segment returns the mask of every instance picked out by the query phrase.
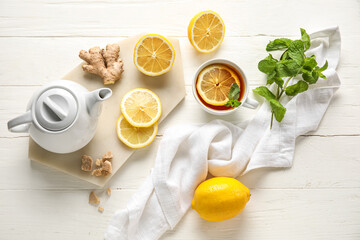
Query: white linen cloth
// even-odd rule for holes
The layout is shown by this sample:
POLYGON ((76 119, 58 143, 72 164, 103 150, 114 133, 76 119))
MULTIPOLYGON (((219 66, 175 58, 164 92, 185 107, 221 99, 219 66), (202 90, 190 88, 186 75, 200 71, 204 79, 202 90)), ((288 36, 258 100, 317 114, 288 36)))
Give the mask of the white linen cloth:
POLYGON ((189 208, 196 188, 201 182, 205 180, 208 172, 215 176, 236 177, 253 169, 264 167, 291 167, 293 158, 296 137, 307 132, 317 129, 333 95, 340 86, 340 80, 336 72, 340 56, 340 33, 338 27, 333 27, 311 34, 311 48, 305 53, 309 56, 315 54, 317 61, 321 67, 327 59, 329 65, 327 70, 323 72, 327 79, 321 79, 308 91, 301 93, 289 100, 285 97, 282 101, 287 101, 286 105, 287 111, 281 124, 274 120, 273 129, 269 129, 271 115, 269 105, 265 102, 247 126, 237 126, 227 122, 219 120, 212 121, 202 126, 184 125, 171 128, 166 131, 159 147, 154 168, 142 187, 135 193, 125 209, 119 210, 115 213, 105 234, 105 239, 112 240, 157 240, 167 229, 173 229, 189 208))

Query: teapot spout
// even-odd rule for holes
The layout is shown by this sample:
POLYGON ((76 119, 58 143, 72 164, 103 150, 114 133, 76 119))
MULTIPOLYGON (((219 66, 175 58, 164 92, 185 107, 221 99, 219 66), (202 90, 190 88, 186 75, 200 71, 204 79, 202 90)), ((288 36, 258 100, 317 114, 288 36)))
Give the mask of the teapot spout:
POLYGON ((90 93, 94 95, 94 97, 98 99, 98 101, 103 101, 109 98, 112 94, 112 90, 108 88, 102 88, 95 90, 90 93))
POLYGON ((112 90, 108 88, 102 88, 95 90, 87 94, 86 99, 86 103, 89 114, 91 115, 96 114, 94 115, 99 115, 101 111, 101 102, 111 97, 112 93, 112 90))

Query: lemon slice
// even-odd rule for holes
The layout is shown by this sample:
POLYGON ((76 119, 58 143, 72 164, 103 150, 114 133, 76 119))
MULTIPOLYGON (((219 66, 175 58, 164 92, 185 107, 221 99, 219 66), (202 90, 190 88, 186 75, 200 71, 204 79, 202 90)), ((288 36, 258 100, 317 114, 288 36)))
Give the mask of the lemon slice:
POLYGON ((132 126, 137 127, 148 127, 152 125, 157 122, 160 117, 162 112, 162 108, 160 100, 158 96, 150 90, 142 88, 136 88, 126 93, 122 100, 120 105, 121 111, 125 118, 132 126))
POLYGON ((149 34, 142 37, 137 43, 134 50, 134 63, 138 70, 147 75, 152 76, 157 76, 163 74, 167 72, 172 68, 175 58, 175 51, 171 43, 164 37, 160 35, 156 34, 149 34))
POLYGON ((233 83, 237 83, 240 88, 240 81, 238 76, 236 72, 230 68, 224 65, 215 64, 205 67, 200 73, 197 80, 196 87, 197 90, 202 99, 207 103, 214 106, 223 106, 229 101, 228 94, 233 83))
POLYGON ((188 29, 188 37, 190 42, 195 48, 197 50, 201 52, 207 53, 211 52, 215 50, 219 47, 223 40, 225 35, 225 25, 223 21, 219 15, 215 12, 211 11, 203 11, 194 16, 190 22, 188 29))
POLYGON ((141 148, 146 146, 150 144, 154 139, 157 133, 158 129, 158 125, 156 122, 153 126, 141 128, 132 126, 124 117, 125 116, 121 115, 120 116, 117 121, 117 134, 119 139, 126 145, 132 148, 141 148))

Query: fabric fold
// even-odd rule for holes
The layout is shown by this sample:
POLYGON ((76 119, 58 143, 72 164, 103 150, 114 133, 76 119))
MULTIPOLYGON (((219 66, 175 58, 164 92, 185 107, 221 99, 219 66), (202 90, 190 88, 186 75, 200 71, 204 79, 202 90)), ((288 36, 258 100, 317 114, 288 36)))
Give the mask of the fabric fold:
POLYGON ((257 168, 268 167, 291 167, 295 148, 295 141, 297 137, 310 131, 316 130, 335 92, 340 86, 340 80, 336 72, 336 68, 339 62, 341 45, 339 27, 333 27, 311 34, 311 48, 306 53, 310 56, 314 54, 319 65, 323 65, 327 59, 329 67, 324 73, 328 79, 321 79, 310 89, 290 99, 285 97, 283 100, 287 109, 286 115, 281 123, 274 121, 273 128, 269 129, 271 113, 269 105, 264 102, 253 119, 247 124, 236 125, 220 120, 215 120, 202 126, 190 125, 182 125, 171 128, 166 131, 159 146, 153 170, 142 186, 134 195, 128 203, 126 208, 115 213, 105 234, 105 239, 112 240, 128 239, 133 240, 156 240, 166 231, 174 228, 190 207, 194 191, 199 184, 206 179, 208 172, 215 176, 237 177, 257 168))

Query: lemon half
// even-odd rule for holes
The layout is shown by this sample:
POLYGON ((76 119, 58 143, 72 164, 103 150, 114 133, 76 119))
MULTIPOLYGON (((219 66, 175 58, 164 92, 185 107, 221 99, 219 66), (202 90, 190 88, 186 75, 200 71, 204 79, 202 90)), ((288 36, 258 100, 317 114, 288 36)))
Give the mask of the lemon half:
POLYGON ((220 15, 213 11, 207 10, 209 11, 204 11, 199 13, 193 17, 189 24, 188 29, 188 37, 190 42, 196 50, 200 52, 207 53, 211 52, 217 49, 221 44, 224 38, 225 34, 225 25, 220 15))
POLYGON ((147 75, 152 76, 157 76, 165 73, 169 71, 172 67, 174 63, 175 59, 175 51, 172 45, 169 40, 162 36, 157 34, 147 34, 142 37, 137 43, 134 50, 134 63, 138 70, 147 75))

